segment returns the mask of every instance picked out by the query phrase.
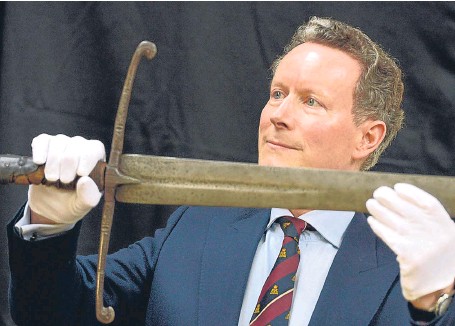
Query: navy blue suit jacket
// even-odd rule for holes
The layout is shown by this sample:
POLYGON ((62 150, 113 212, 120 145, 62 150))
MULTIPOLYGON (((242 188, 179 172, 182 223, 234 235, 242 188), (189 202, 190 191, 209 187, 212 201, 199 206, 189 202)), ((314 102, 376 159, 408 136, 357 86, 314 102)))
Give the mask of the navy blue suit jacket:
MULTIPOLYGON (((237 325, 250 268, 258 243, 264 232, 269 219, 270 210, 230 208, 180 207, 169 219, 166 228, 157 231, 154 237, 146 238, 108 257, 105 282, 105 305, 112 305, 116 312, 115 325, 237 325)), ((96 256, 76 257, 77 238, 79 233, 80 225, 62 236, 34 242, 23 241, 16 233, 13 225, 22 214, 21 210, 8 227, 11 276, 10 293, 12 316, 19 325, 97 325, 94 308, 96 267, 96 256)), ((356 214, 346 231, 340 248, 334 260, 310 322, 314 326, 333 325, 342 326, 371 325, 398 326, 410 324, 410 317, 406 301, 402 297, 399 282, 399 270, 395 256, 371 231, 363 214, 356 214)), ((455 325, 455 312, 453 304, 450 310, 436 325, 455 325)))

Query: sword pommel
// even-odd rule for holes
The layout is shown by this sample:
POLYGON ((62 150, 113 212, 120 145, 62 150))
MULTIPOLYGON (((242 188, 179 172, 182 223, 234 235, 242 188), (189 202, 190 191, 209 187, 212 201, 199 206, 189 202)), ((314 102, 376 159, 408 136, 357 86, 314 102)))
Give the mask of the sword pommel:
POLYGON ((34 164, 31 158, 29 157, 8 154, 0 156, 0 184, 7 184, 11 183, 22 184, 40 184, 42 179, 44 178, 44 173, 38 165, 34 164))

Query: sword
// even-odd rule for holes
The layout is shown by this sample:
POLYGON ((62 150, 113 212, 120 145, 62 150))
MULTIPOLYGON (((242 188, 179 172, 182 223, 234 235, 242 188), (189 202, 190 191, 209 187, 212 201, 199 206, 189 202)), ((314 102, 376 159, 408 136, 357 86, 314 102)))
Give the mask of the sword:
MULTIPOLYGON (((335 170, 260 166, 252 163, 240 163, 132 154, 121 154, 118 171, 105 176, 107 164, 103 162, 98 163, 90 175, 100 190, 105 189, 104 182, 114 177, 116 186, 115 201, 129 203, 175 205, 223 206, 265 208, 274 207, 367 212, 365 202, 371 197, 374 190, 381 186, 391 186, 399 182, 413 184, 434 195, 439 199, 451 216, 455 216, 455 177, 377 172, 359 172, 335 170)), ((61 184, 57 182, 48 182, 44 177, 44 165, 38 166, 32 162, 32 158, 12 155, 1 155, 0 160, 0 183, 33 184, 44 184, 72 190, 75 186, 75 181, 69 184, 61 184)))
MULTIPOLYGON (((103 307, 104 277, 105 265, 114 211, 115 201, 130 203, 154 204, 252 207, 275 207, 330 210, 341 210, 366 212, 365 202, 379 186, 392 186, 400 181, 413 184, 436 196, 448 211, 451 216, 455 215, 455 177, 373 172, 362 172, 299 168, 271 167, 248 163, 239 163, 129 154, 122 154, 124 134, 127 112, 134 78, 141 57, 153 58, 156 53, 155 44, 144 41, 137 48, 133 55, 125 81, 116 117, 109 163, 99 162, 90 175, 94 179, 100 190, 104 190, 104 204, 102 216, 97 275, 96 306, 97 317, 100 322, 109 323, 113 321, 115 314, 113 307, 103 307)), ((33 163, 31 157, 4 155, 0 157, 0 184, 12 183, 19 184, 42 184, 65 188, 74 188, 75 182, 65 185, 58 182, 48 182, 44 176, 44 165, 39 166, 33 163)))

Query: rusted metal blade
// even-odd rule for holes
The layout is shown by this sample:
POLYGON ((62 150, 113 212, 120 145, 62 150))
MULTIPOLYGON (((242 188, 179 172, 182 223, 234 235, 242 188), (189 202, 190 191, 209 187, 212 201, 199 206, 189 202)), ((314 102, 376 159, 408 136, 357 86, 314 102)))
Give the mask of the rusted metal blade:
POLYGON ((123 154, 120 160, 119 170, 124 174, 138 180, 139 183, 117 186, 116 201, 128 203, 217 206, 256 207, 273 207, 353 211, 366 212, 365 201, 371 197, 374 190, 380 186, 392 186, 397 183, 402 182, 413 184, 427 191, 439 199, 451 215, 455 215, 455 177, 366 172, 359 172, 297 168, 287 168, 259 166, 255 164, 187 159, 129 154, 123 154))

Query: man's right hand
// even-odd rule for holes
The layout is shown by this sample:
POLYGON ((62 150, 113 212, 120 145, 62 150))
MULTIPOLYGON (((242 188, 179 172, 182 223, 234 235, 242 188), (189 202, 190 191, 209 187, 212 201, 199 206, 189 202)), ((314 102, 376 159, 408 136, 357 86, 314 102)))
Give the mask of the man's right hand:
POLYGON ((97 205, 102 195, 99 191, 94 181, 88 176, 98 162, 105 159, 105 149, 103 144, 96 140, 88 140, 78 136, 70 138, 64 135, 51 136, 46 134, 41 134, 33 139, 32 144, 33 160, 35 164, 45 164, 45 178, 50 181, 55 181, 59 180, 63 183, 69 183, 74 180, 76 176, 80 176, 76 186, 76 190, 66 190, 44 185, 30 185, 28 195, 28 200, 31 211, 31 223, 52 224, 58 223, 65 224, 72 224, 83 218, 91 209, 97 205))

